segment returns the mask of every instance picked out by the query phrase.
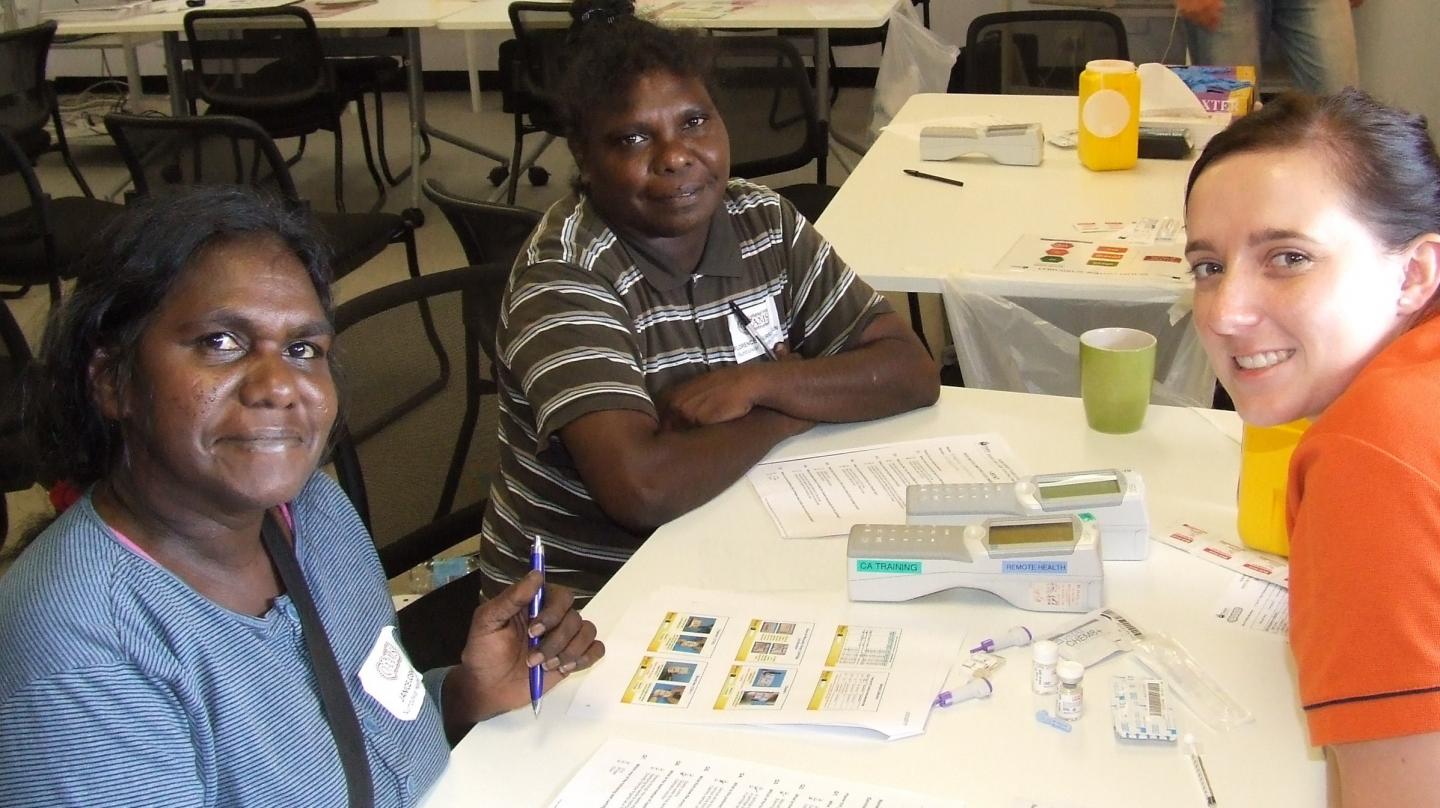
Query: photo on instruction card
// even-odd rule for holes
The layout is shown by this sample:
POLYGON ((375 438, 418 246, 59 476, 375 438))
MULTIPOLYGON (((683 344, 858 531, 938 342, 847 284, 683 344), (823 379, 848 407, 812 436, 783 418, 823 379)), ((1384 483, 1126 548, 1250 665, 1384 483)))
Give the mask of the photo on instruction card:
POLYGON ((783 686, 787 671, 782 669, 774 669, 762 668, 757 670, 750 686, 757 688, 778 688, 783 686))
POLYGON ((681 653, 696 654, 702 654, 710 637, 701 635, 685 635, 683 634, 676 637, 672 645, 671 650, 681 653))
POLYGON ((696 663, 673 661, 666 661, 661 670, 659 678, 663 681, 670 682, 690 683, 693 679, 697 667, 696 663))
POLYGON ((751 707, 770 707, 775 706, 780 694, 776 691, 762 691, 748 690, 742 692, 738 701, 739 705, 751 707))
POLYGON ((680 705, 687 686, 677 684, 657 683, 652 689, 647 699, 648 703, 664 705, 680 705))
POLYGON ((716 622, 716 617, 693 615, 686 620, 680 631, 690 633, 707 634, 711 634, 716 622))

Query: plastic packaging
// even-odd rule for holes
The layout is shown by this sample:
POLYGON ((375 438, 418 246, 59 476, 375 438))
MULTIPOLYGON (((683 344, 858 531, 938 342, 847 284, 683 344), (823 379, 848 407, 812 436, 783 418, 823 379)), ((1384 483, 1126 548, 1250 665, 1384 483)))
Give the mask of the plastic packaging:
POLYGON ((1285 519, 1289 464, 1292 453, 1310 422, 1304 419, 1272 427, 1259 427, 1246 424, 1243 429, 1238 495, 1237 531, 1245 545, 1255 549, 1288 557, 1288 534, 1285 519))
POLYGON ((1146 633, 1144 637, 1134 641, 1134 651, 1140 662, 1165 682, 1171 691, 1185 703, 1196 717, 1216 731, 1227 731, 1253 720, 1253 714, 1241 705, 1215 680, 1201 667, 1179 643, 1164 634, 1146 633))
POLYGON ((1043 695, 1055 693, 1059 683, 1057 671, 1057 665, 1059 657, 1059 650, 1055 641, 1043 640, 1033 644, 1032 689, 1034 693, 1043 695))
POLYGON ((955 341, 957 360, 968 387, 1054 395, 1079 396, 1079 334, 1091 328, 1121 324, 1147 331, 1157 336, 1156 376, 1151 399, 1153 404, 1210 407, 1214 393, 1215 378, 1188 314, 1171 323, 1172 299, 1144 301, 1096 301, 1056 289, 1045 297, 1002 296, 983 290, 977 280, 960 275, 948 279, 943 293, 945 310, 952 332, 966 337, 955 341))
POLYGON ((1081 163, 1093 171, 1119 170, 1133 168, 1138 160, 1140 97, 1140 80, 1133 62, 1121 60, 1102 59, 1089 61, 1079 79, 1079 129, 1078 152, 1081 163))
POLYGON ((1059 685, 1057 696, 1056 713, 1059 717, 1069 721, 1079 720, 1083 713, 1083 683, 1084 667, 1079 663, 1072 660, 1065 660, 1058 663, 1057 670, 1059 685))
POLYGON ((911 96, 917 93, 942 93, 946 91, 959 50, 957 46, 946 42, 922 24, 919 14, 911 4, 901 3, 890 16, 886 41, 880 60, 872 102, 872 118, 869 131, 872 142, 911 96))

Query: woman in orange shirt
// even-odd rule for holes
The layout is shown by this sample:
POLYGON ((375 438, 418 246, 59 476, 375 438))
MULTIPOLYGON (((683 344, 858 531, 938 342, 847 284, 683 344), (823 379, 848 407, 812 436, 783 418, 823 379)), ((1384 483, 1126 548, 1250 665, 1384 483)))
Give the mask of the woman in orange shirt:
POLYGON ((1285 96, 1214 137, 1192 170, 1187 191, 1188 256, 1195 279, 1195 323, 1212 365, 1245 422, 1272 426, 1304 417, 1315 419, 1291 460, 1287 515, 1291 537, 1291 641, 1312 744, 1326 747, 1331 765, 1331 795, 1346 807, 1433 805, 1440 790, 1440 413, 1440 319, 1431 316, 1440 306, 1440 158, 1423 119, 1382 105, 1356 89, 1329 96, 1285 96))

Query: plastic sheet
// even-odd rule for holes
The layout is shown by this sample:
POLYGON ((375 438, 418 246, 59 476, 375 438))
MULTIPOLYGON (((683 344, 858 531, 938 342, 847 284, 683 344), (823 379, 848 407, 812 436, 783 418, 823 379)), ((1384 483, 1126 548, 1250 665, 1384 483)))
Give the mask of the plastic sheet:
POLYGON ((1090 328, 1125 326, 1144 330, 1157 336, 1156 378, 1152 390, 1152 403, 1183 406, 1211 407, 1215 381, 1187 310, 1177 315, 1174 299, 1106 301, 1068 297, 1001 296, 977 290, 956 278, 946 283, 944 303, 965 385, 978 388, 1070 396, 1079 396, 1079 335, 1090 328))
POLYGON ((922 24, 918 12, 911 3, 902 2, 890 16, 888 33, 877 74, 872 103, 872 118, 868 134, 872 142, 911 96, 917 93, 945 93, 960 48, 944 41, 922 24))

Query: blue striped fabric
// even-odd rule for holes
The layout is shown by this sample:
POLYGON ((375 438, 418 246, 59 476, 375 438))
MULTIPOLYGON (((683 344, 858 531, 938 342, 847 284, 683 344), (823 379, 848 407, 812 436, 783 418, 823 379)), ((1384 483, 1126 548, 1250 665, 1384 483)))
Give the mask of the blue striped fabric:
MULTIPOLYGON (((239 616, 205 599, 172 574, 123 547, 99 519, 87 495, 30 546, 0 584, 0 806, 344 806, 347 798, 339 757, 326 722, 296 612, 288 597, 281 597, 264 617, 239 616)), ((365 731, 377 806, 411 805, 438 777, 449 756, 435 699, 428 699, 415 721, 400 721, 362 690, 357 674, 382 627, 395 624, 394 611, 371 540, 342 490, 326 476, 317 472, 291 506, 296 522, 296 550, 365 731)), ((427 686, 437 686, 439 678, 427 675, 427 686)))

